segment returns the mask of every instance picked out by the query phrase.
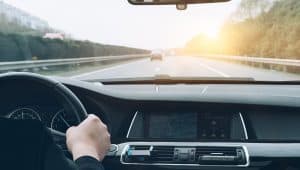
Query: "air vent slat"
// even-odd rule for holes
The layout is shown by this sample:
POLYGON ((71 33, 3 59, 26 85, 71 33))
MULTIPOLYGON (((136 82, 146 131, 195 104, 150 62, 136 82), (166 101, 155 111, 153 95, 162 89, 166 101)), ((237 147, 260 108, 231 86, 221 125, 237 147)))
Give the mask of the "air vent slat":
POLYGON ((152 149, 151 153, 151 157, 152 161, 159 162, 171 162, 173 161, 174 149, 176 147, 168 146, 154 146, 152 149))
POLYGON ((153 158, 151 158, 157 160, 161 159, 165 159, 172 160, 174 158, 168 157, 164 157, 158 156, 153 158))
POLYGON ((196 147, 196 156, 211 154, 222 154, 226 155, 235 156, 237 154, 236 149, 237 148, 229 147, 196 147))
POLYGON ((129 148, 136 150, 149 150, 151 146, 132 146, 129 148))
POLYGON ((154 152, 167 153, 173 153, 175 151, 164 151, 156 150, 152 150, 152 152, 156 153, 154 152))
POLYGON ((170 155, 174 153, 175 152, 163 152, 155 151, 150 152, 154 155, 159 155, 157 154, 162 155, 170 155))

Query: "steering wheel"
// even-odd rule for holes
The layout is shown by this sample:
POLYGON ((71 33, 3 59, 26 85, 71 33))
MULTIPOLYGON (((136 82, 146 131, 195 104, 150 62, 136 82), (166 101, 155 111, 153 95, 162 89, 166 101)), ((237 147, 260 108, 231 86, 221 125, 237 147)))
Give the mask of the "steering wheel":
MULTIPOLYGON (((4 83, 14 82, 29 82, 32 84, 36 83, 48 89, 55 95, 57 99, 63 106, 67 114, 74 114, 76 118, 76 120, 78 124, 84 120, 87 116, 87 114, 86 110, 81 102, 74 93, 61 83, 60 82, 50 78, 37 74, 31 73, 15 72, 13 73, 8 73, 0 75, 0 85, 4 83)), ((63 145, 65 144, 65 134, 61 132, 56 131, 50 128, 49 129, 53 136, 55 141, 63 145)), ((27 90, 31 90, 33 89, 29 89, 27 90)))

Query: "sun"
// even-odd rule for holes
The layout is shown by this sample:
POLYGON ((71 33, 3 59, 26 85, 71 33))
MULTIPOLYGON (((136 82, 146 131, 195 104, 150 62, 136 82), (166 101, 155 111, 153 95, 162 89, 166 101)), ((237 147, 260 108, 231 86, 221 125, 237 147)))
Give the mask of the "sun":
POLYGON ((213 28, 207 28, 202 30, 202 33, 209 38, 215 40, 218 38, 219 33, 219 29, 215 27, 211 27, 213 28))
POLYGON ((217 30, 209 30, 203 33, 209 38, 213 39, 217 39, 218 37, 219 31, 217 30))

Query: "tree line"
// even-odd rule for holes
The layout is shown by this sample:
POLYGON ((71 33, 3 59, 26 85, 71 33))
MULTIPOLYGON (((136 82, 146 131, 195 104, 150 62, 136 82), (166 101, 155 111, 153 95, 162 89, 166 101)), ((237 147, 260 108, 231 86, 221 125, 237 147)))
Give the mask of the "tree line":
POLYGON ((42 30, 38 29, 34 29, 27 26, 22 25, 19 20, 15 19, 8 19, 6 15, 4 13, 0 13, 0 31, 1 33, 10 34, 15 34, 15 33, 23 35, 29 35, 42 36, 47 32, 51 32, 55 31, 55 30, 49 27, 42 30))
POLYGON ((148 53, 148 51, 144 50, 126 47, 109 45, 100 44, 87 41, 83 41, 51 39, 45 39, 41 37, 35 36, 15 34, 8 34, 0 33, 0 62, 7 61, 37 60, 50 59, 78 58, 83 57, 105 56, 116 55, 137 54, 148 53))
POLYGON ((140 49, 126 47, 101 44, 88 41, 78 41, 70 39, 61 40, 57 39, 45 39, 41 37, 48 32, 57 32, 50 27, 44 30, 30 28, 23 25, 16 19, 11 20, 7 18, 6 14, 0 13, 0 62, 9 61, 35 60, 52 59, 76 58, 85 57, 104 56, 134 54, 149 53, 149 51, 140 49))
POLYGON ((194 54, 225 54, 230 55, 255 56, 277 58, 281 58, 300 59, 300 0, 242 0, 237 11, 232 16, 223 26, 219 34, 219 38, 216 40, 212 40, 202 35, 196 36, 186 44, 185 53, 194 54))

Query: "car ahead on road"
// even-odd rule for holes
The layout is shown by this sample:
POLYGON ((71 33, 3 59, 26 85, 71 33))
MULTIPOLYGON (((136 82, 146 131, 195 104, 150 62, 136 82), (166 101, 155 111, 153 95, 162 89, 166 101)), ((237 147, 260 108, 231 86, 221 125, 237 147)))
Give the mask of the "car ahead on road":
POLYGON ((150 57, 150 61, 163 61, 163 53, 161 52, 152 52, 150 57))
POLYGON ((52 0, 10 1, 0 2, 0 9, 5 12, 0 18, 0 117, 0 170, 11 170, 18 165, 20 170, 68 170, 64 163, 72 163, 73 158, 66 145, 66 132, 70 127, 78 125, 92 112, 106 124, 111 137, 111 146, 102 162, 97 162, 97 167, 103 167, 107 170, 252 170, 289 170, 300 169, 300 86, 298 42, 300 21, 298 15, 300 0, 235 0, 223 3, 213 3, 226 0, 128 0, 132 4, 141 6, 132 6, 123 0, 60 1, 61 6, 52 0), (66 36, 65 40, 52 40, 39 37, 46 30, 61 30, 68 30, 72 36, 66 36), (174 50, 164 61, 162 53, 150 53, 149 49, 158 48, 174 50), (173 9, 174 4, 180 10, 186 9, 188 4, 211 3, 192 7, 190 12, 180 12, 173 9), (60 29, 49 28, 47 23, 57 25, 60 29), (188 37, 203 32, 207 36, 188 37), (72 37, 79 37, 90 41, 73 40, 72 37), (224 25, 221 25, 228 20, 227 15, 234 19, 224 25), (127 45, 104 45, 103 42, 127 45), (50 22, 32 16, 33 14, 46 19, 50 22), (281 60, 278 56, 291 56, 281 60), (89 40, 97 40, 103 43, 94 43, 89 40), (183 48, 177 48, 179 44, 183 44, 183 48), (31 123, 35 126, 27 126, 27 122, 31 123), (57 151, 61 155, 53 157, 57 151), (189 38, 190 42, 181 42, 189 38), (2 117, 7 121, 4 125, 2 117), (251 58, 255 54, 262 54, 251 58), (47 135, 40 132, 47 131, 47 135), (51 143, 51 147, 44 146, 51 143), (67 162, 60 159, 67 158, 67 162), (150 61, 162 61, 157 63, 150 61), (151 5, 146 7, 140 5, 151 5))

